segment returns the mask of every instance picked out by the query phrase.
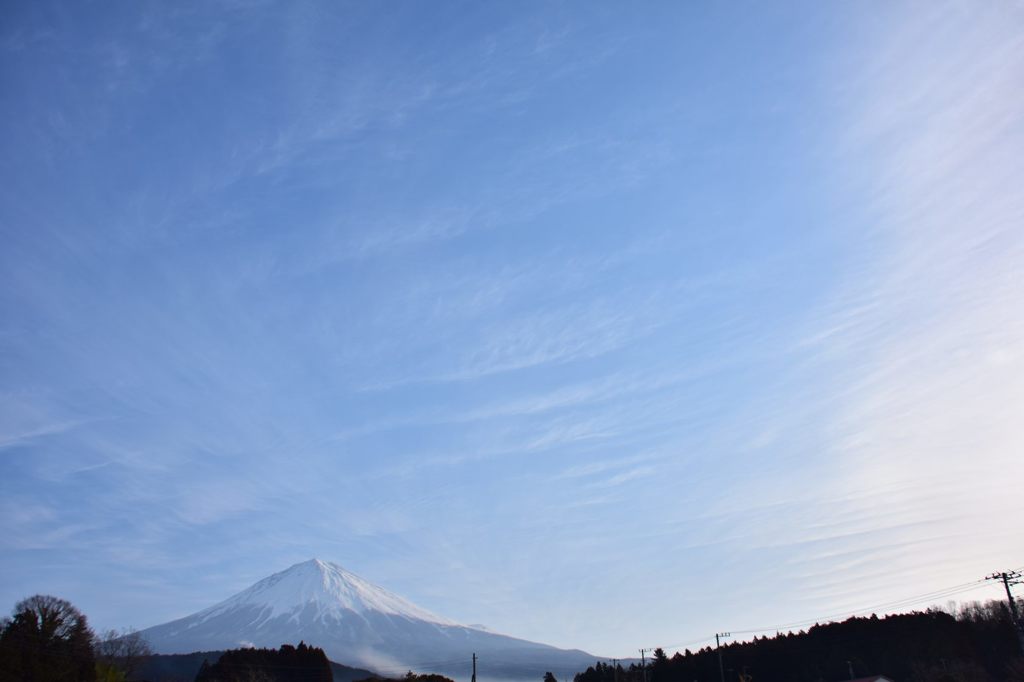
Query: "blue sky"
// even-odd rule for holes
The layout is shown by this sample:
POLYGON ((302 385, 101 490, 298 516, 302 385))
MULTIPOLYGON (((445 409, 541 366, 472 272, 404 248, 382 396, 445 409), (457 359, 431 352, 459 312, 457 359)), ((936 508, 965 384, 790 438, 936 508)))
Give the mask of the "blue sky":
POLYGON ((327 558, 454 620, 606 656, 631 656, 640 647, 695 642, 722 630, 773 627, 938 590, 1023 564, 1024 396, 1024 11, 1019 3, 539 3, 20 3, 8 3, 0 23, 0 604, 42 591, 69 598, 100 627, 146 627, 201 609, 298 560, 327 558))

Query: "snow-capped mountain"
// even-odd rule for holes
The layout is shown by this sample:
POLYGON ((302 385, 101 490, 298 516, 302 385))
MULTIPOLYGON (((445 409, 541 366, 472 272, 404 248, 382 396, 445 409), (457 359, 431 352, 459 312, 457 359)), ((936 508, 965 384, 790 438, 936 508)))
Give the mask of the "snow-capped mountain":
POLYGON ((339 620, 350 612, 361 614, 372 612, 447 625, 458 625, 418 607, 410 602, 362 579, 336 564, 314 559, 294 566, 262 580, 227 600, 196 614, 203 621, 234 610, 256 607, 261 611, 258 621, 263 623, 282 615, 292 615, 298 606, 307 606, 316 610, 316 620, 332 619, 339 620))
POLYGON ((477 626, 465 626, 431 613, 402 598, 351 573, 335 564, 315 559, 291 567, 262 580, 222 602, 190 616, 141 631, 144 636, 158 653, 185 653, 252 646, 273 647, 301 641, 324 648, 329 658, 343 664, 368 668, 396 677, 410 669, 425 672, 438 672, 468 680, 473 652, 479 656, 478 675, 481 679, 539 679, 546 670, 554 671, 559 678, 585 668, 596 658, 579 650, 565 650, 494 633, 477 626))

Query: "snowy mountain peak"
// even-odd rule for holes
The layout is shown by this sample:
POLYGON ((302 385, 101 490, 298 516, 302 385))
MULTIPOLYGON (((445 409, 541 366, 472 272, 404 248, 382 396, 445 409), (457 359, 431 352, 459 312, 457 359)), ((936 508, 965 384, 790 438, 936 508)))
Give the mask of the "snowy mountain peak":
POLYGON ((268 620, 281 615, 290 615, 312 608, 320 619, 327 617, 334 619, 343 618, 346 612, 365 613, 374 612, 446 625, 457 625, 453 622, 433 614, 398 596, 353 574, 339 565, 318 559, 314 559, 291 566, 285 570, 274 574, 256 583, 247 589, 196 615, 204 620, 241 607, 257 607, 261 613, 261 620, 268 620))
POLYGON ((265 578, 241 592, 203 611, 143 630, 141 634, 158 653, 182 653, 231 649, 243 646, 272 647, 302 641, 322 648, 332 660, 361 667, 438 672, 457 678, 463 678, 475 652, 506 680, 539 680, 545 670, 583 670, 595 657, 580 651, 568 651, 459 624, 439 617, 331 562, 314 559, 296 565, 265 578))

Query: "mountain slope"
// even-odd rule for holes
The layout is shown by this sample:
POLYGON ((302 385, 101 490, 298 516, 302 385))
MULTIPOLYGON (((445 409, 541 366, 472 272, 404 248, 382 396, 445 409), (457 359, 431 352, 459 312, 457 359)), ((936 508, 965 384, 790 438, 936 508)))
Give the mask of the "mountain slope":
POLYGON ((222 602, 190 616, 145 630, 141 633, 157 652, 170 654, 251 646, 270 647, 301 641, 323 648, 331 660, 375 670, 393 677, 410 669, 425 672, 442 672, 458 678, 469 678, 472 653, 479 655, 478 676, 482 679, 539 679, 548 669, 561 676, 584 668, 594 662, 594 657, 579 650, 564 650, 463 625, 431 613, 331 563, 313 559, 273 575, 222 602))

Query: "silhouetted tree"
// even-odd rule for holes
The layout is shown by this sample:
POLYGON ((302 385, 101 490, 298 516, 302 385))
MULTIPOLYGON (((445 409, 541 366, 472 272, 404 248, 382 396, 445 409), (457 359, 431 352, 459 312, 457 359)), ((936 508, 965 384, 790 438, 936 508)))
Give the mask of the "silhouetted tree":
POLYGON ((556 677, 549 671, 544 674, 543 678, 543 682, 557 682, 556 677))
POLYGON ((112 670, 119 672, 124 679, 129 679, 135 671, 143 658, 152 654, 151 647, 138 631, 129 630, 125 631, 109 630, 97 639, 94 649, 97 666, 97 670, 101 673, 112 670))
POLYGON ((650 676, 652 682, 668 682, 670 672, 669 660, 664 650, 659 647, 654 650, 650 666, 650 676))
POLYGON ((88 625, 86 617, 67 601, 49 595, 36 595, 19 602, 15 607, 13 618, 5 622, 0 637, 0 680, 6 682, 95 682, 96 676, 93 648, 94 636, 88 625))

